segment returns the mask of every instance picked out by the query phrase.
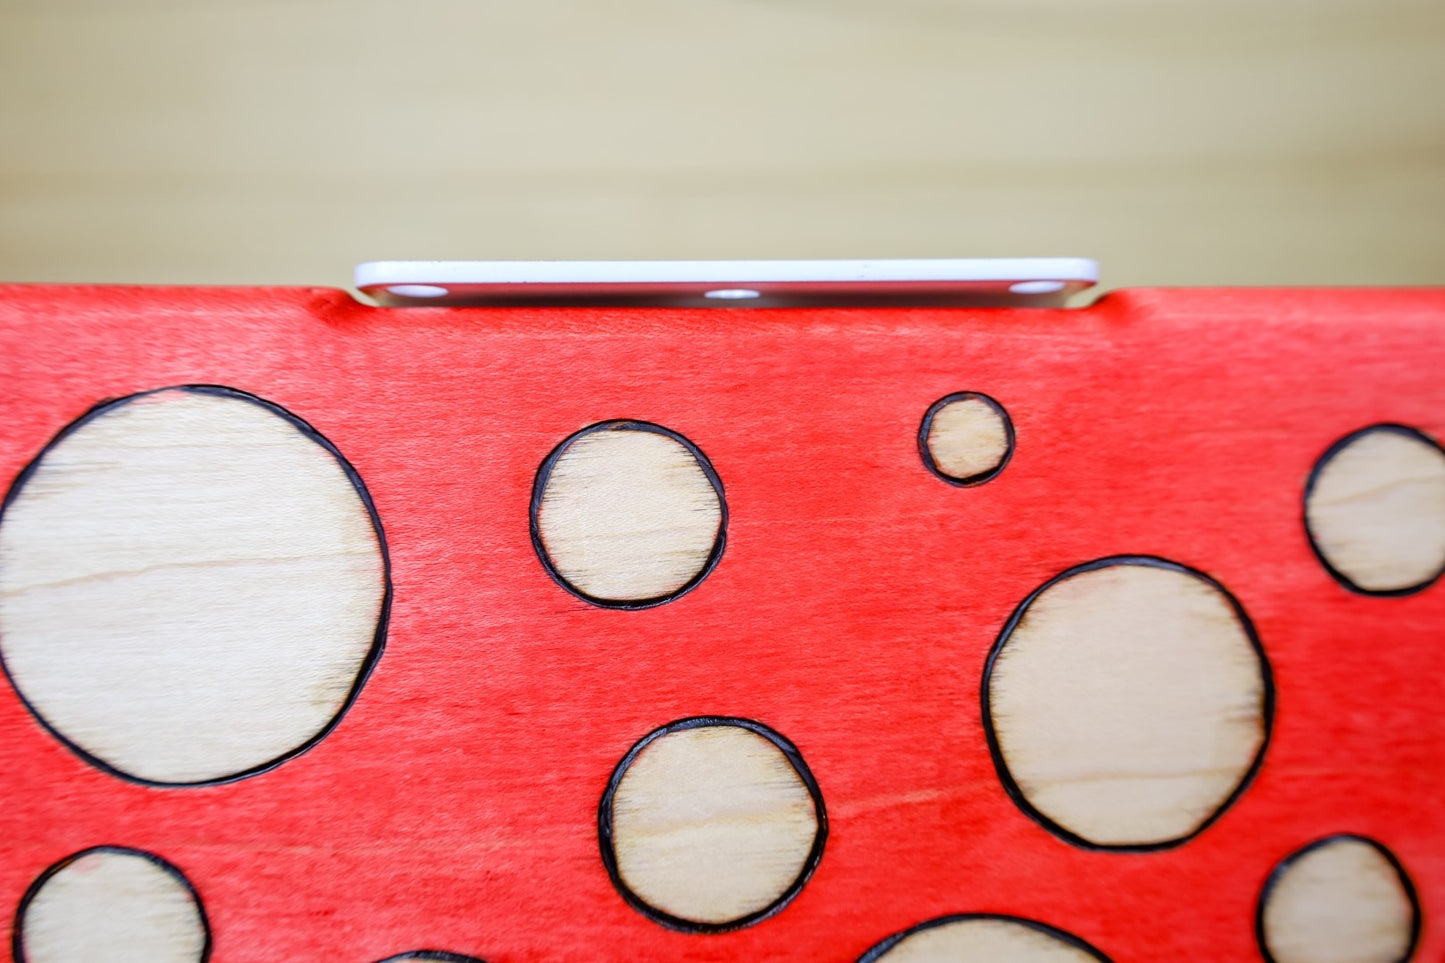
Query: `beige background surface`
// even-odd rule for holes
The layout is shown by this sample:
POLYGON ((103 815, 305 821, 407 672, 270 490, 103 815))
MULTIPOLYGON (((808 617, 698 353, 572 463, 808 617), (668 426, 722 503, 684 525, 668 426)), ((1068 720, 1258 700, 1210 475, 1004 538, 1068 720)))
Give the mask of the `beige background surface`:
POLYGON ((581 0, 357 2, 317 0, 0 0, 0 280, 347 284, 354 261, 388 258, 565 258, 1084 255, 1101 259, 1106 284, 1445 283, 1445 3, 1440 0, 581 0))

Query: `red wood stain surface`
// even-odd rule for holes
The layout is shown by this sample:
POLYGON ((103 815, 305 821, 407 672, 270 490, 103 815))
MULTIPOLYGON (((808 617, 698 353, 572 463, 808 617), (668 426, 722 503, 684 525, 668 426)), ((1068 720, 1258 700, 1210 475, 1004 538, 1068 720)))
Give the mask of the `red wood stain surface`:
POLYGON ((886 935, 943 913, 994 912, 1031 917, 1081 936, 1116 961, 1255 959, 1255 899, 1275 862, 1311 840, 1339 831, 1371 835, 1397 854, 1417 886, 1425 922, 1417 960, 1445 958, 1445 583, 1404 599, 1356 596, 1334 582, 1311 554, 1301 520, 1302 487, 1315 460, 1338 437, 1372 422, 1396 421, 1445 437, 1445 291, 1131 291, 1084 310, 372 309, 332 290, 0 287, 0 471, 7 483, 57 431, 99 400, 170 385, 217 382, 263 396, 314 424, 356 466, 376 502, 391 553, 395 594, 386 650, 353 708, 322 743, 269 773, 224 786, 169 789, 130 784, 86 765, 41 729, 6 685, 0 695, 0 911, 12 913, 29 882, 60 857, 106 842, 150 850, 181 867, 205 901, 217 961, 370 961, 424 946, 499 962, 566 960, 853 960, 886 935), (1180 848, 1145 855, 1081 851, 1048 834, 1005 796, 986 747, 978 697, 983 660, 1009 614, 1032 589, 1072 565, 1119 553, 1155 554, 1205 571, 1229 588, 1254 620, 1278 684, 1274 735, 1258 778, 1213 827, 1180 848), (751 717, 795 742, 823 791, 832 831, 815 877, 780 915, 731 935, 690 935, 664 929, 623 904, 599 859, 595 810, 613 767, 636 740, 666 722, 700 713, 751 717), (679 601, 636 613, 590 607, 549 580, 528 541, 528 500, 537 467, 557 442, 588 423, 621 418, 653 421, 682 433, 707 453, 724 483, 730 514, 727 551, 711 577, 679 601), (982 391, 1005 405, 1018 432, 1014 460, 991 484, 955 489, 924 469, 915 441, 926 408, 954 391, 982 391))

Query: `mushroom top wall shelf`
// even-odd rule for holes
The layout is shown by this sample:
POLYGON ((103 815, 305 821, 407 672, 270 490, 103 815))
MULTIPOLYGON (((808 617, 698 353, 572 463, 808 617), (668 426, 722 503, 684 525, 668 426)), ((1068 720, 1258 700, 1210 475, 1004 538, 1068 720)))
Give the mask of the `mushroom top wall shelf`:
POLYGON ((18 960, 551 960, 1048 961, 1436 959, 1445 954, 1445 768, 1439 680, 1445 671, 1445 289, 1122 290, 1080 309, 877 302, 727 310, 618 302, 381 308, 328 288, 200 288, 0 285, 0 467, 9 489, 0 518, 0 808, 0 888, 18 960))

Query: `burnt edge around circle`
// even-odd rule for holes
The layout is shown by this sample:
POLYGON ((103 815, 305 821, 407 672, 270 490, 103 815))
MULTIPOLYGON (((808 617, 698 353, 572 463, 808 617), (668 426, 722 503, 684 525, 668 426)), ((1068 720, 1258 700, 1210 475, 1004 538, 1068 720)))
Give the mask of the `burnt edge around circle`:
POLYGON ((8 510, 50 451, 85 425, 108 412, 145 397, 171 391, 235 399, 258 406, 288 423, 301 435, 321 447, 337 462, 368 514, 382 562, 383 592, 371 645, 358 670, 354 682, 332 718, 318 732, 295 747, 271 759, 232 774, 212 779, 178 782, 153 780, 123 771, 85 750, 51 725, 24 694, 8 667, 0 644, 0 668, 22 704, 45 731, 83 761, 109 775, 136 784, 160 788, 179 788, 221 785, 263 774, 314 748, 337 727, 356 701, 385 649, 393 595, 390 553, 378 511, 360 474, 335 445, 308 422, 278 404, 239 389, 214 384, 189 384, 157 388, 99 402, 58 431, 18 473, 0 503, 0 527, 8 510))
POLYGON ((570 594, 597 607, 630 611, 652 608, 673 601, 694 590, 708 577, 720 561, 725 550, 728 521, 728 507, 722 482, 711 462, 698 446, 678 432, 652 422, 628 419, 616 419, 594 423, 569 435, 550 451, 539 467, 534 480, 529 507, 529 532, 534 551, 547 574, 554 582, 570 594), (680 444, 694 458, 717 496, 719 507, 718 529, 708 556, 698 571, 680 587, 670 592, 647 599, 625 600, 607 599, 591 595, 572 585, 557 569, 548 553, 540 530, 539 515, 548 482, 555 464, 576 441, 595 432, 616 430, 650 432, 664 436, 680 444))
POLYGON ((1263 959, 1268 963, 1279 963, 1268 949, 1265 936, 1265 911, 1274 888, 1293 865, 1300 859, 1316 851, 1340 842, 1357 842, 1365 844, 1377 851, 1396 872, 1411 909, 1412 916, 1409 940, 1404 954, 1394 963, 1405 963, 1412 958, 1417 947, 1423 923, 1422 914, 1417 892, 1412 881, 1400 860, 1385 846, 1373 838, 1353 833, 1335 833, 1315 840, 1292 852, 1274 866, 1261 888, 1256 904, 1254 928, 1257 945, 1263 959))
POLYGON ((177 866, 149 851, 119 845, 105 844, 87 848, 67 856, 46 868, 27 888, 17 907, 12 926, 11 948, 15 963, 28 963, 24 948, 23 928, 24 918, 30 905, 49 880, 81 858, 95 854, 109 854, 138 857, 144 859, 170 876, 180 884, 195 905, 202 931, 203 941, 198 963, 208 963, 212 949, 212 932, 205 908, 197 890, 189 879, 177 866))
POLYGON ((930 919, 889 936, 873 946, 858 959, 856 963, 874 963, 904 940, 917 933, 959 922, 981 920, 1001 921, 1015 923, 1057 939, 1092 956, 1102 963, 1111 963, 1110 959, 1093 945, 1073 934, 1036 920, 1007 914, 987 913, 964 913, 947 915, 930 919))
POLYGON ((612 772, 598 808, 598 834, 603 864, 615 888, 629 906, 660 925, 686 933, 703 934, 725 933, 749 927, 776 915, 797 897, 814 873, 822 857, 828 833, 828 823, 824 801, 820 788, 797 748, 779 733, 764 724, 738 717, 718 716, 696 716, 675 721, 653 730, 632 746, 612 772), (812 845, 796 878, 776 899, 763 908, 733 920, 720 923, 707 923, 684 919, 654 908, 630 890, 620 876, 613 843, 612 804, 621 780, 636 757, 650 744, 660 738, 677 732, 716 726, 732 726, 747 730, 766 739, 783 754, 812 798, 817 826, 812 845))
POLYGON ((1016 433, 1010 416, 1002 404, 987 394, 973 391, 951 393, 933 403, 927 410, 920 426, 917 441, 919 453, 925 466, 934 476, 955 487, 974 487, 989 482, 999 475, 1009 464, 1014 454, 1016 445, 1016 433), (950 404, 967 400, 977 400, 989 407, 1000 417, 1005 429, 1005 452, 999 463, 991 469, 963 478, 950 475, 942 471, 935 462, 928 441, 934 418, 942 409, 950 404))
POLYGON ((1053 835, 1078 848, 1100 852, 1144 853, 1162 851, 1183 845, 1209 828, 1242 796, 1259 772, 1271 740, 1275 713, 1276 692, 1272 668, 1252 621, 1238 600, 1222 583, 1200 570, 1153 555, 1115 555, 1074 566, 1054 576, 1032 591, 1012 612, 988 654, 981 682, 981 712, 988 748, 997 774, 1006 792, 1023 813, 1053 835), (1053 821, 1030 803, 1009 771, 992 720, 990 686, 993 669, 1002 650, 1034 601, 1057 583, 1088 572, 1123 565, 1156 567, 1197 578, 1218 591, 1228 602, 1238 622, 1242 626, 1259 663, 1262 688, 1261 706, 1262 738, 1257 752, 1236 786, 1214 811, 1186 835, 1152 843, 1104 844, 1092 842, 1053 821))
POLYGON ((1432 586, 1445 575, 1445 563, 1432 575, 1420 582, 1400 588, 1375 590, 1363 588, 1338 569, 1326 558, 1317 541, 1309 521, 1309 505, 1312 494, 1325 467, 1342 451, 1351 444, 1369 434, 1380 432, 1404 436, 1434 448, 1445 458, 1445 446, 1419 429, 1399 423, 1379 422, 1357 429, 1336 440, 1315 461, 1307 477, 1301 501, 1301 520, 1311 552, 1330 577, 1348 591, 1365 596, 1383 598, 1396 598, 1416 594, 1432 586))

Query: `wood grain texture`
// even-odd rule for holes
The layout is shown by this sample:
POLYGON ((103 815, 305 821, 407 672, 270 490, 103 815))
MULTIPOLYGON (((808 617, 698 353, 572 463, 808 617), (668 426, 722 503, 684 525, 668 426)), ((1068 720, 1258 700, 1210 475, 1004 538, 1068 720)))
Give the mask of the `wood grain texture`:
POLYGON ((1261 897, 1259 929, 1263 951, 1272 963, 1402 963, 1412 955, 1419 929, 1418 909, 1410 885, 1393 859, 1377 842, 1357 837, 1341 836, 1322 840, 1292 855, 1276 869, 1261 897))
POLYGON ((1100 963, 1104 958, 1096 951, 1069 935, 1030 921, 988 916, 942 918, 922 924, 866 954, 859 963, 1010 963, 1100 963))
POLYGON ((1384 599, 1341 590, 1312 554, 1303 522, 1303 485, 1323 450, 1360 425, 1390 421, 1445 435, 1445 292, 1437 290, 1151 290, 1124 292, 1083 311, 942 310, 373 309, 329 290, 1 286, 0 299, 0 478, 13 479, 59 431, 97 401, 173 384, 223 383, 268 399, 314 424, 361 473, 383 521, 396 589, 386 650, 343 722, 311 750, 255 778, 186 790, 139 785, 91 767, 42 729, 8 685, 0 690, 0 905, 14 907, 44 868, 81 849, 115 839, 162 855, 184 869, 211 916, 216 962, 378 961, 409 947, 436 947, 495 963, 849 961, 919 920, 987 911, 1040 920, 1087 941, 1115 963, 1257 959, 1254 921, 1260 888, 1278 860, 1307 841, 1348 829, 1387 842, 1416 883, 1424 922, 1417 960, 1445 958, 1445 808, 1441 808, 1445 590, 1384 599), (1170 558, 1213 575, 1248 611, 1273 668, 1279 707, 1262 767, 1238 800, 1192 841, 1144 856, 1067 845, 1023 812, 1001 784, 982 726, 981 685, 988 653, 1023 598, 1071 565, 1127 552, 1170 558), (621 900, 599 854, 599 800, 620 758, 659 723, 706 712, 763 720, 798 746, 824 792, 831 835, 818 869, 784 911, 746 929, 704 934, 666 928, 621 900), (596 607, 562 591, 538 563, 527 520, 538 465, 578 427, 621 415, 670 426, 704 450, 727 484, 727 557, 694 592, 637 612, 596 607), (996 481, 960 492, 929 473, 917 454, 919 419, 932 402, 963 387, 1006 401, 1021 443, 996 481))
POLYGON ((982 483, 994 477, 1006 464, 1014 446, 1014 434, 1006 412, 992 399, 972 393, 962 393, 945 398, 930 408, 922 431, 924 456, 932 469, 954 482, 967 485, 982 483))
POLYGON ((999 753, 1000 769, 1039 817, 1090 846, 1145 847, 1180 843, 1215 817, 1250 773, 1265 744, 1270 722, 1269 672, 1239 609, 1217 586, 1187 570, 1145 559, 1098 563, 1065 573, 1027 600, 1000 642, 986 679, 988 724, 999 753))
POLYGON ((1368 593, 1385 594, 1419 591, 1445 573, 1445 452, 1435 440, 1405 426, 1376 426, 1353 433, 1332 446, 1316 467, 1305 497, 1305 517, 1314 549, 1333 574, 1349 587, 1368 593))
POLYGON ((96 409, 56 438, 11 490, 0 523, 0 648, 7 673, 41 720, 89 758, 131 778, 169 784, 208 782, 257 770, 289 755, 327 729, 353 696, 377 647, 386 580, 380 539, 362 495, 341 462, 296 422, 260 400, 222 389, 171 389, 130 398, 96 409))
POLYGON ((658 426, 634 422, 608 422, 584 430, 566 440, 544 463, 536 482, 535 533, 545 563, 565 585, 582 596, 603 604, 632 604, 670 600, 704 575, 720 554, 726 514, 720 485, 703 457, 690 443, 658 426))
POLYGON ((822 827, 813 791, 777 744, 758 732, 735 725, 713 724, 671 731, 650 741, 627 765, 610 799, 611 847, 620 883, 649 907, 683 921, 719 926, 756 916, 794 893, 806 876, 822 827))
POLYGON ((204 914, 191 888, 179 871, 150 854, 109 847, 85 851, 50 869, 31 892, 18 917, 14 940, 15 960, 20 963, 201 963, 209 956, 210 941, 204 914))

